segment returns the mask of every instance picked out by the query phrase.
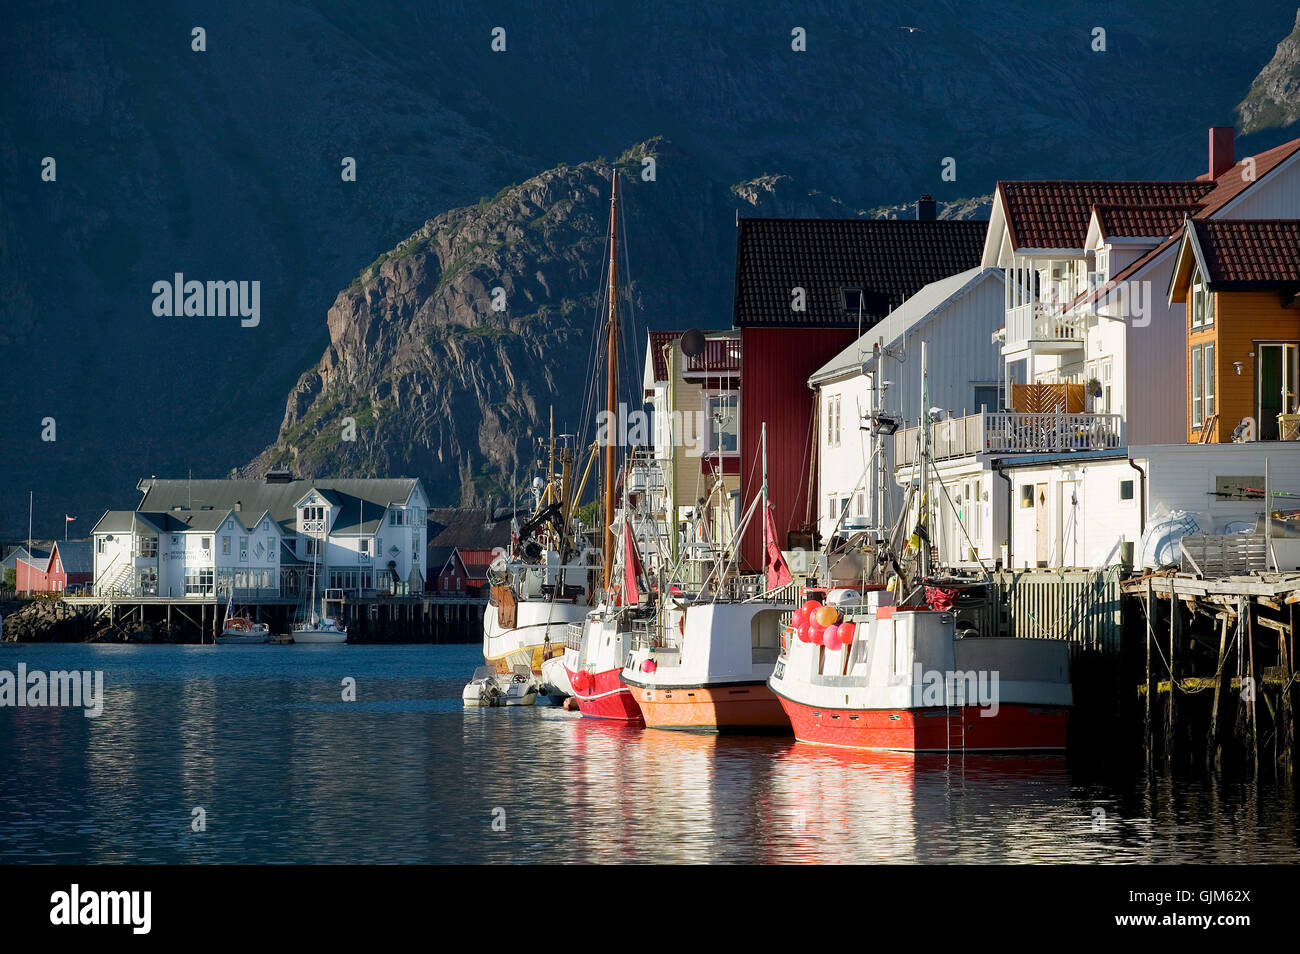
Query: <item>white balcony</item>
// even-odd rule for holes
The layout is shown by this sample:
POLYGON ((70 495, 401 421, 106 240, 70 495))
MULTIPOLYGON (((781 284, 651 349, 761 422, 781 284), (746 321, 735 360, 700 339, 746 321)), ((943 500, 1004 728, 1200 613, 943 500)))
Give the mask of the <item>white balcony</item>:
MULTIPOLYGON (((1021 413, 1007 411, 982 413, 933 423, 931 431, 931 456, 936 459, 947 459, 986 454, 1049 454, 1118 449, 1125 447, 1122 415, 1112 414, 1021 413)), ((915 464, 919 451, 919 427, 902 429, 894 435, 894 464, 895 468, 915 464)))
POLYGON ((1006 310, 1005 340, 1002 350, 1003 356, 1019 353, 1050 354, 1063 354, 1085 347, 1086 322, 1083 315, 1069 313, 1058 304, 1036 301, 1006 310))

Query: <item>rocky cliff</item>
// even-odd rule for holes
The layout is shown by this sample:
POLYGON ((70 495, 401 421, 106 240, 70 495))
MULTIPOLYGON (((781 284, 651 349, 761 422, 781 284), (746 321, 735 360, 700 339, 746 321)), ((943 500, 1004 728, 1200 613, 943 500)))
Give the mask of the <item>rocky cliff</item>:
POLYGON ((559 432, 582 432, 581 409, 590 374, 592 332, 601 326, 611 169, 620 170, 628 304, 621 373, 629 406, 638 407, 645 333, 652 328, 725 325, 730 312, 735 215, 841 216, 852 213, 833 197, 801 189, 786 175, 765 175, 722 190, 697 175, 692 158, 660 138, 634 146, 612 163, 603 159, 550 170, 474 205, 440 214, 366 268, 338 295, 327 316, 330 342, 319 362, 302 375, 287 402, 278 438, 241 472, 255 475, 284 462, 300 474, 405 474, 423 477, 435 501, 467 506, 505 497, 532 479, 535 442, 553 407, 559 432), (654 179, 647 179, 647 158, 654 161, 654 179))
POLYGON ((1237 107, 1240 132, 1251 133, 1271 128, 1287 126, 1300 117, 1300 11, 1298 11, 1293 31, 1279 43, 1273 57, 1254 80, 1247 96, 1237 107))

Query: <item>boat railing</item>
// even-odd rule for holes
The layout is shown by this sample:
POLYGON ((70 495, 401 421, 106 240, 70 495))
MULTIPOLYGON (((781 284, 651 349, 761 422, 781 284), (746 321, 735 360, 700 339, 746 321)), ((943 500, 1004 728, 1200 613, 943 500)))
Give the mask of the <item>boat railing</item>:
POLYGON ((581 652, 584 627, 583 623, 571 623, 567 626, 566 637, 566 648, 581 652))

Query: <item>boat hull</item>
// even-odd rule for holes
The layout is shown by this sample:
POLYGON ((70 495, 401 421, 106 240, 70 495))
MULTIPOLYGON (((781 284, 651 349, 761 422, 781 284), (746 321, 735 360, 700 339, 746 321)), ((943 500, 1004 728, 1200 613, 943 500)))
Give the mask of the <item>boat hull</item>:
MULTIPOLYGON (((641 710, 631 693, 631 689, 620 681, 620 668, 614 668, 591 674, 592 684, 580 692, 575 688, 574 695, 580 712, 585 717, 632 723, 640 725, 644 723, 641 710)), ((574 685, 575 672, 566 668, 570 686, 574 685)))
POLYGON ((791 731, 791 722, 778 698, 763 681, 709 686, 683 687, 650 687, 629 683, 629 688, 642 714, 646 726, 652 728, 710 732, 745 731, 791 731))
POLYGON ((498 672, 511 672, 517 666, 527 666, 535 675, 542 676, 542 664, 548 659, 562 654, 565 646, 568 626, 572 623, 581 622, 587 611, 585 606, 562 602, 524 602, 517 603, 516 620, 518 625, 508 628, 501 626, 497 607, 489 603, 485 610, 483 622, 483 651, 485 662, 496 668, 498 672))
POLYGON ((342 644, 347 642, 347 632, 313 631, 293 631, 292 636, 294 644, 342 644))
POLYGON ((1058 751, 1066 749, 1069 710, 1063 707, 1002 704, 994 716, 986 716, 987 710, 977 706, 905 709, 852 709, 817 707, 778 696, 799 742, 840 748, 913 752, 1011 752, 1058 751))

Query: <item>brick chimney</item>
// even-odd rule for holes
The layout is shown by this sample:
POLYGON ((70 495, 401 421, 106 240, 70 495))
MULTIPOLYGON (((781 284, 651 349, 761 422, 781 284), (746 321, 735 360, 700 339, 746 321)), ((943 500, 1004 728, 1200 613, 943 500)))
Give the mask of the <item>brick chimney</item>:
POLYGON ((1234 165, 1234 128, 1230 126, 1209 127, 1209 179, 1214 180, 1234 165))
POLYGON ((934 221, 936 218, 936 202, 930 194, 922 194, 915 204, 916 214, 917 221, 934 221))

